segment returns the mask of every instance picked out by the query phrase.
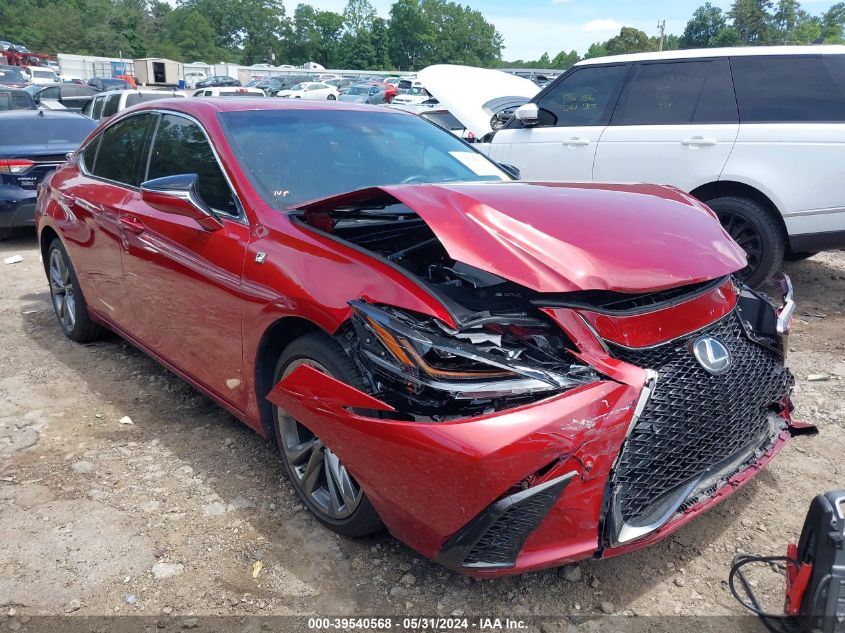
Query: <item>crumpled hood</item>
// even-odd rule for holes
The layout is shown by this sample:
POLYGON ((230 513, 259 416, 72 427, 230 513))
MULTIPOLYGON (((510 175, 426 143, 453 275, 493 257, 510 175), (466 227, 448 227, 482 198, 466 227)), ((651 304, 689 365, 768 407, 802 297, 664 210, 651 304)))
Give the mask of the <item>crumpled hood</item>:
POLYGON ((418 78, 428 92, 437 99, 442 106, 447 109, 470 131, 479 139, 492 131, 490 123, 491 117, 506 103, 510 105, 527 102, 539 92, 540 88, 530 80, 503 71, 456 65, 432 65, 418 72, 418 78), (498 102, 501 106, 493 107, 498 102))
POLYGON ((726 233, 708 208, 675 188, 639 184, 625 185, 501 182, 397 185, 366 189, 305 204, 299 208, 308 214, 359 203, 388 204, 390 196, 410 207, 426 222, 452 258, 540 292, 553 293, 587 290, 608 290, 622 292, 649 292, 714 279, 739 270, 747 264, 744 252, 726 233))

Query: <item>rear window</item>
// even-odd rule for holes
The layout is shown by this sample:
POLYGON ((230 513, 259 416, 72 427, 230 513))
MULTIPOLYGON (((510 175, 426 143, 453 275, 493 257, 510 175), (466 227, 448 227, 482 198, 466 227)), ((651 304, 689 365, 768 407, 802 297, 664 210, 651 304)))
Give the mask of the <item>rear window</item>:
POLYGON ((26 79, 20 71, 14 68, 0 68, 0 83, 26 83, 26 79))
POLYGON ((96 126, 95 122, 82 116, 54 117, 37 115, 30 118, 0 118, 0 145, 10 143, 17 145, 78 145, 96 126))
POLYGON ((140 103, 160 99, 169 98, 173 96, 168 93, 162 93, 158 94, 154 93, 143 93, 141 94, 131 94, 127 96, 126 105, 127 108, 140 103))
POLYGON ((780 122, 845 122, 845 65, 843 56, 820 55, 804 57, 738 57, 730 59, 741 121, 745 123, 780 122))

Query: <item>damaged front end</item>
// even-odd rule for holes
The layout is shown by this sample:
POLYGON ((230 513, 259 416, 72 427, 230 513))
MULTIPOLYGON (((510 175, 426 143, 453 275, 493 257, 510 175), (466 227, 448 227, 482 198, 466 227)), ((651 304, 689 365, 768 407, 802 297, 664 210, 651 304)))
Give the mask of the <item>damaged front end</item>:
POLYGON ((460 217, 431 211, 443 189, 422 187, 414 190, 370 190, 315 203, 293 216, 310 230, 366 254, 409 279, 444 305, 449 320, 380 302, 377 292, 349 300, 350 319, 335 333, 365 378, 366 394, 315 372, 296 372, 277 386, 270 398, 306 424, 338 454, 362 484, 391 531, 409 545, 459 571, 475 574, 534 569, 592 556, 611 555, 647 544, 684 523, 746 480, 778 451, 795 427, 790 420, 792 376, 782 364, 794 305, 788 280, 781 282, 784 304, 778 309, 763 295, 735 284, 729 273, 741 268, 730 243, 720 244, 717 259, 692 261, 679 255, 677 271, 670 271, 678 245, 669 243, 650 260, 649 284, 633 291, 637 270, 620 271, 612 243, 601 244, 588 256, 574 229, 566 244, 530 240, 534 225, 478 203, 460 217), (723 349, 733 363, 725 369, 695 350, 697 342, 708 339, 702 350, 723 349), (492 238, 507 252, 485 266, 481 243, 492 238), (569 249, 572 259, 558 265, 541 257, 550 249, 569 249), (443 495, 456 485, 466 495, 443 495), (505 276, 506 262, 518 272, 505 276))

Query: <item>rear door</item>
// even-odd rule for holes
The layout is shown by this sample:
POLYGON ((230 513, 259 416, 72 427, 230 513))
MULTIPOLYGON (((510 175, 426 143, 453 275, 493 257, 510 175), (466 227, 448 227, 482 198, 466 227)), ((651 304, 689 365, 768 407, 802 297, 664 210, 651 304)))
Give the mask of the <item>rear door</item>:
POLYGON ((540 113, 538 124, 526 128, 515 118, 495 134, 490 145, 490 157, 497 161, 519 167, 523 180, 590 181, 593 177, 593 163, 599 141, 611 116, 620 91, 630 68, 628 64, 578 67, 564 76, 536 100, 540 113))
POLYGON ((131 333, 134 322, 132 308, 125 288, 120 246, 122 217, 140 199, 139 172, 143 150, 155 118, 152 113, 140 113, 121 119, 101 132, 81 153, 79 161, 80 173, 78 178, 69 179, 58 185, 60 202, 71 210, 77 221, 72 232, 65 233, 72 240, 68 246, 73 261, 79 261, 80 280, 90 307, 124 330, 131 333))
POLYGON ((246 402, 244 388, 241 321, 241 276, 246 247, 249 241, 249 225, 204 131, 195 120, 176 113, 163 113, 153 137, 144 179, 191 173, 199 175, 199 194, 208 206, 214 209, 223 222, 223 229, 206 231, 192 219, 159 210, 136 198, 126 214, 133 227, 125 230, 123 258, 129 301, 136 318, 134 331, 144 344, 238 409, 244 409, 246 402))
POLYGON ((845 231, 845 89, 845 55, 817 55, 733 57, 731 61, 740 111, 741 123, 736 145, 725 169, 723 178, 745 182, 763 191, 781 212, 794 248, 802 235, 845 231))
POLYGON ((673 185, 689 192, 701 185, 718 180, 732 150, 739 128, 738 116, 728 58, 707 60, 680 60, 638 63, 633 67, 609 126, 601 137, 596 155, 593 176, 596 181, 623 182, 650 182, 673 185))

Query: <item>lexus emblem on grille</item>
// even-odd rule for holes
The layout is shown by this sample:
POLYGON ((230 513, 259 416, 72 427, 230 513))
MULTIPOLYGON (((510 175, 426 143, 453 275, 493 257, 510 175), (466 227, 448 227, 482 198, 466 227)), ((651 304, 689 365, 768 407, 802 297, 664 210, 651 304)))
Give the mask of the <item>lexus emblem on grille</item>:
POLYGON ((712 374, 717 375, 724 373, 730 368, 732 362, 730 353, 724 344, 717 339, 709 335, 705 335, 695 340, 692 346, 692 351, 698 363, 707 371, 712 374))

